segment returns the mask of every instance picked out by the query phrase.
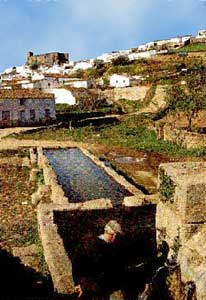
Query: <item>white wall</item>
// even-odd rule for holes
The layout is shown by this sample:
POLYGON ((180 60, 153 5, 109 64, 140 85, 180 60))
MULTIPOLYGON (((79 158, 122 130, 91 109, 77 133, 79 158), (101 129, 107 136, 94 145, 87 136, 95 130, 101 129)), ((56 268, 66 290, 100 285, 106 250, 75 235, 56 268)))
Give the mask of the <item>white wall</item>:
POLYGON ((76 70, 80 69, 85 70, 93 67, 93 61, 91 60, 92 61, 84 62, 77 62, 73 69, 74 70, 76 70))
POLYGON ((129 60, 134 60, 144 58, 151 58, 151 57, 156 55, 157 53, 157 51, 155 50, 150 50, 152 51, 148 51, 137 53, 133 53, 129 54, 129 60))
POLYGON ((126 87, 130 86, 130 79, 128 77, 115 74, 113 74, 110 78, 110 86, 115 87, 126 87))
POLYGON ((74 105, 76 104, 76 100, 75 98, 70 91, 67 90, 62 88, 63 89, 51 89, 46 91, 52 93, 55 95, 55 102, 58 103, 65 103, 70 105, 74 105))

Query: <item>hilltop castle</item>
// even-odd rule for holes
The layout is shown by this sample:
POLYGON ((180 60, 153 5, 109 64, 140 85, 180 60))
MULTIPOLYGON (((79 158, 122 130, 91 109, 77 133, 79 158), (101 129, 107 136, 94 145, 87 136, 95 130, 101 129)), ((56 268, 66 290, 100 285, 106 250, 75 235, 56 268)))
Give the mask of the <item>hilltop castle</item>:
POLYGON ((27 54, 27 65, 31 65, 35 64, 39 65, 52 66, 55 64, 60 65, 64 63, 68 63, 69 61, 69 54, 67 53, 61 53, 57 52, 42 54, 38 55, 34 55, 33 52, 29 51, 27 54))

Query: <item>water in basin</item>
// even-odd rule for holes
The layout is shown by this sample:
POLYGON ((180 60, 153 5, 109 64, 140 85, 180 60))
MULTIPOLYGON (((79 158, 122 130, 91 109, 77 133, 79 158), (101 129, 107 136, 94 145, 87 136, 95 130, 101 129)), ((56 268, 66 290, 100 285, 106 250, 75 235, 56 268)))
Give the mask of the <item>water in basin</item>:
POLYGON ((58 149, 44 150, 44 154, 45 154, 54 170, 57 175, 59 184, 61 185, 64 191, 70 202, 81 202, 85 201, 98 199, 103 198, 108 198, 112 200, 113 204, 121 204, 125 196, 132 196, 132 193, 118 183, 112 178, 102 169, 95 164, 90 158, 83 154, 81 150, 76 148, 71 149, 58 149))

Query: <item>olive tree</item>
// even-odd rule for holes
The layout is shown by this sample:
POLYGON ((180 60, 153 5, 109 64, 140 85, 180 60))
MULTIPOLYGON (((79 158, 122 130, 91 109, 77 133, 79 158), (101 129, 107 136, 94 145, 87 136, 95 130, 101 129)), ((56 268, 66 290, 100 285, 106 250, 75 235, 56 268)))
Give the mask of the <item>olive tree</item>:
POLYGON ((177 84, 173 85, 168 88, 167 95, 168 111, 169 111, 175 114, 182 112, 186 115, 188 122, 188 130, 192 132, 192 123, 194 119, 197 115, 199 111, 206 109, 206 71, 199 73, 189 77, 185 80, 184 84, 177 84))

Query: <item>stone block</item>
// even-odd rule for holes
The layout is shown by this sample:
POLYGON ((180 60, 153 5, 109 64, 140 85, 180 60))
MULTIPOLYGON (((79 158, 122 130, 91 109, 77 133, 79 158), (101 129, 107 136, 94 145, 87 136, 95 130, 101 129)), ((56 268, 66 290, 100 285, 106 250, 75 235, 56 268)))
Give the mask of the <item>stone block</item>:
POLYGON ((206 163, 202 162, 191 162, 189 163, 175 163, 161 164, 159 168, 158 186, 159 190, 160 199, 165 205, 169 205, 172 210, 179 215, 182 220, 184 224, 189 223, 197 223, 204 222, 206 219, 205 213, 206 209, 206 163))

